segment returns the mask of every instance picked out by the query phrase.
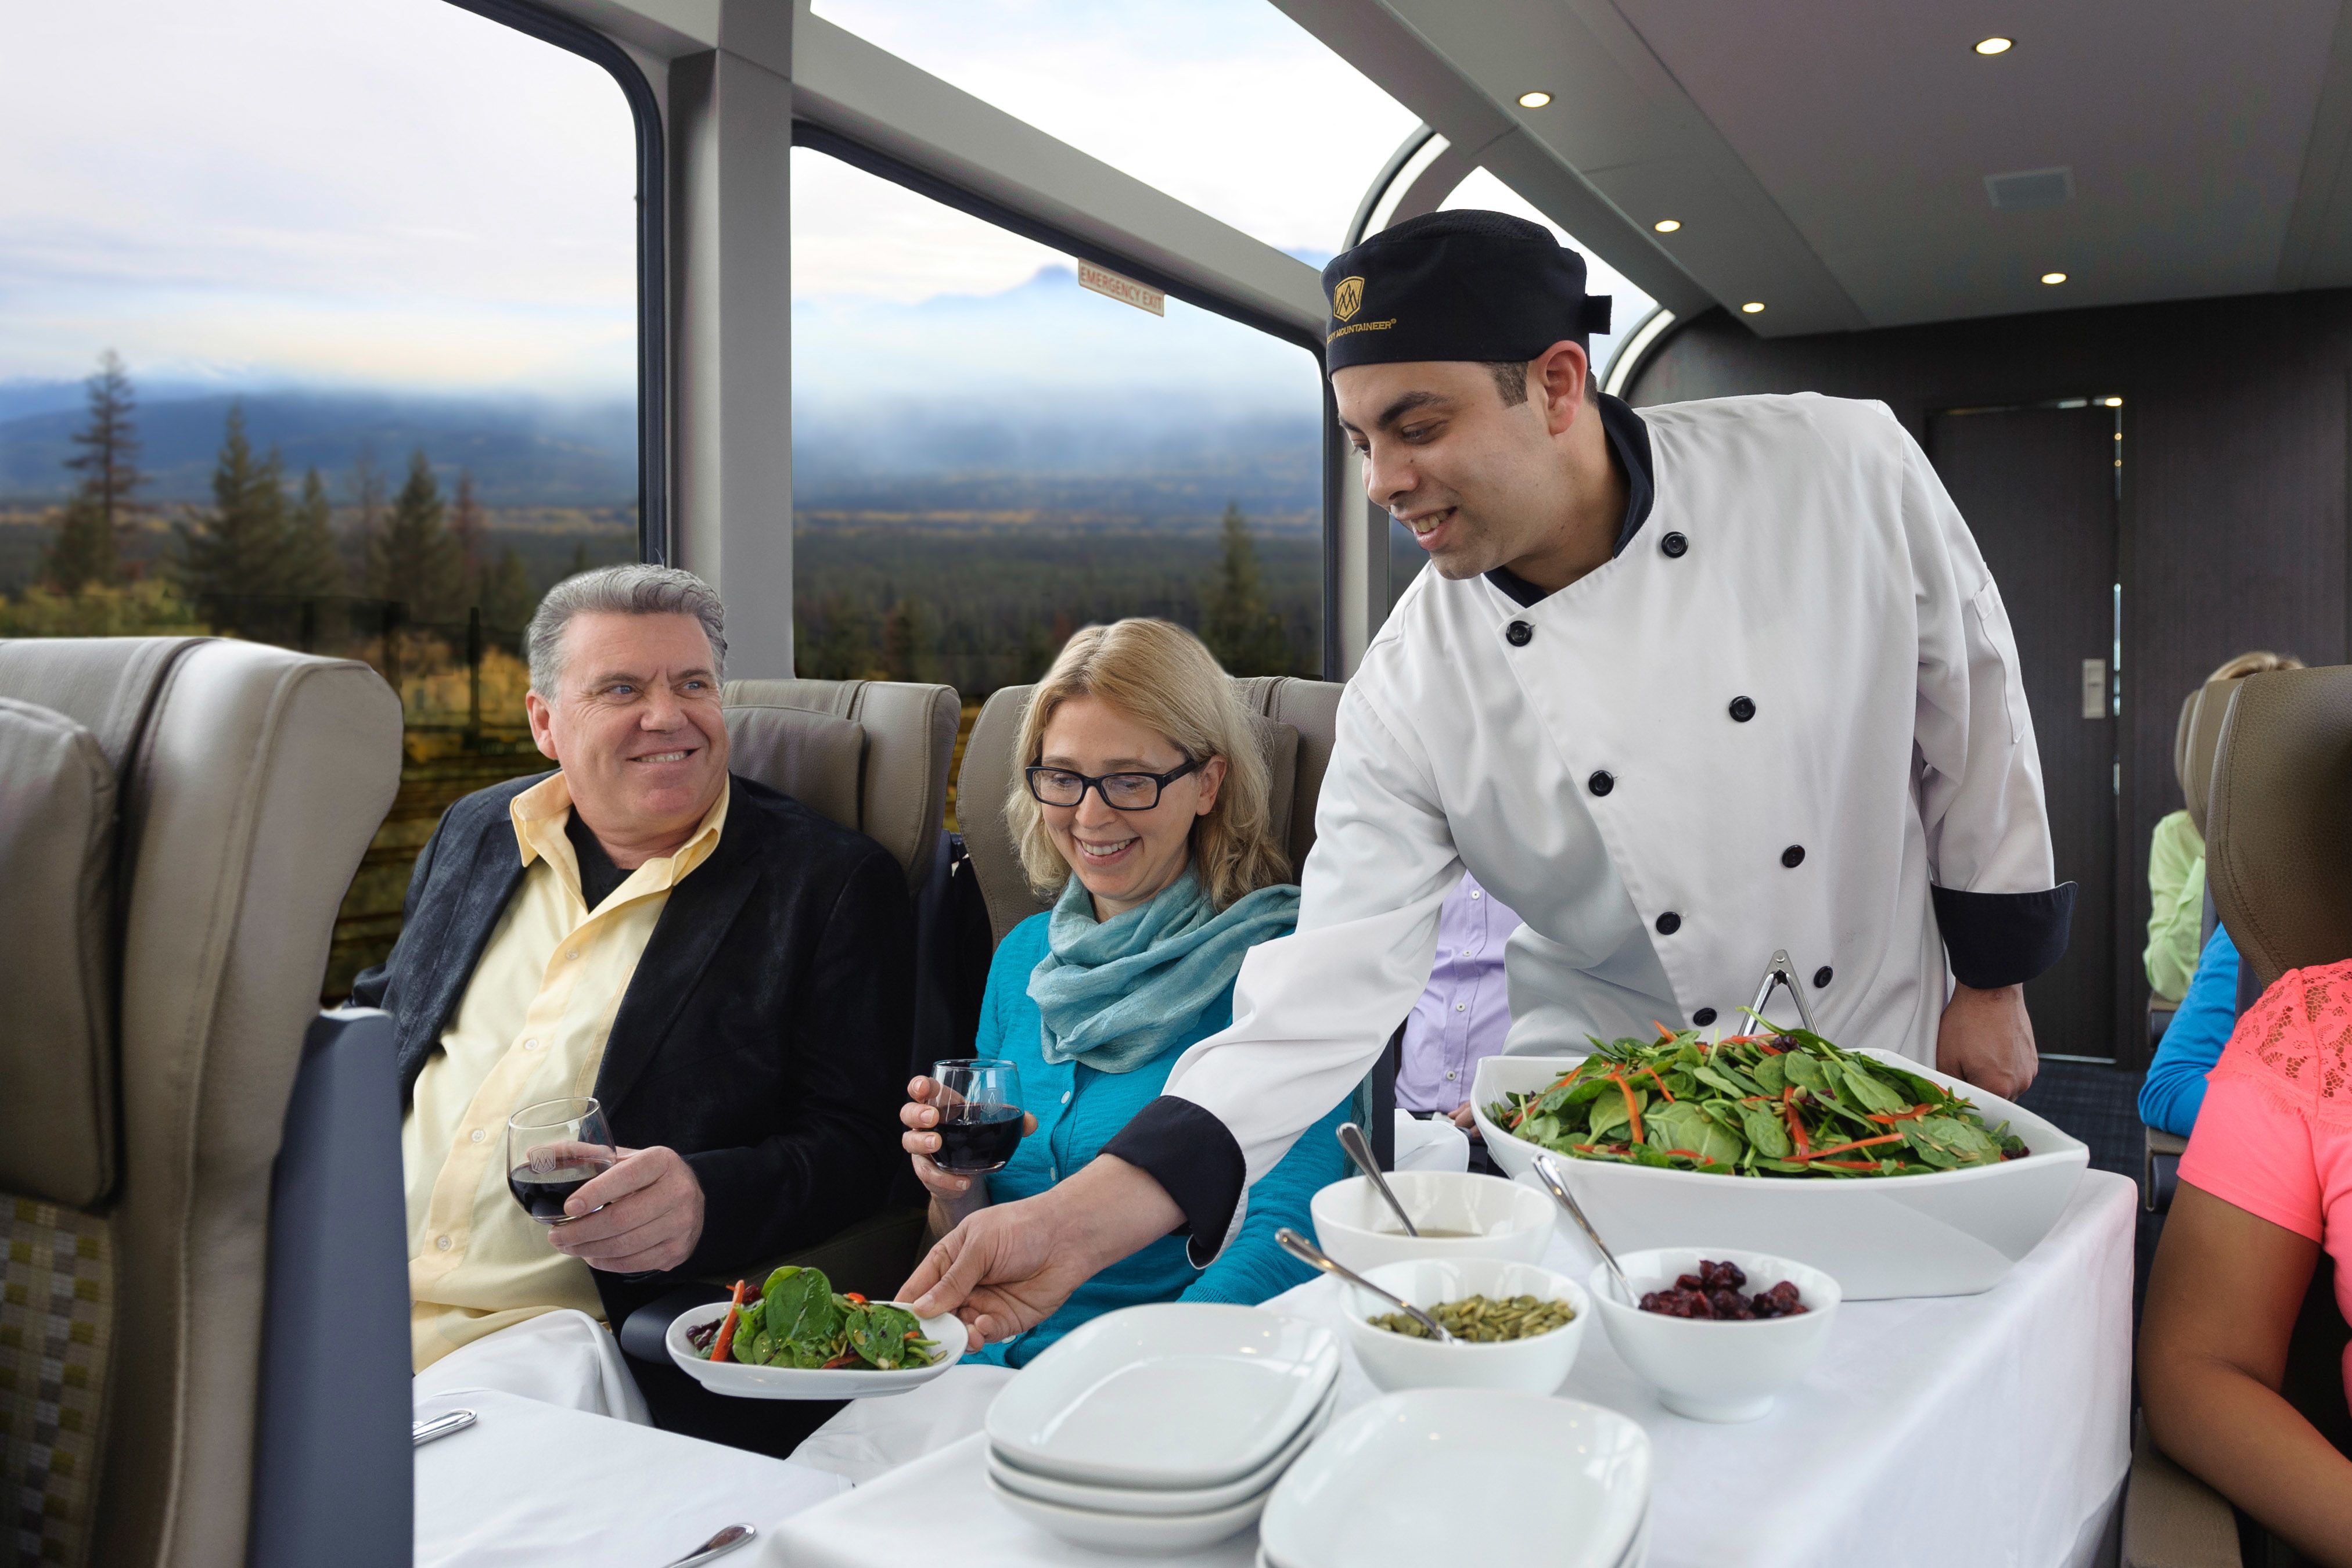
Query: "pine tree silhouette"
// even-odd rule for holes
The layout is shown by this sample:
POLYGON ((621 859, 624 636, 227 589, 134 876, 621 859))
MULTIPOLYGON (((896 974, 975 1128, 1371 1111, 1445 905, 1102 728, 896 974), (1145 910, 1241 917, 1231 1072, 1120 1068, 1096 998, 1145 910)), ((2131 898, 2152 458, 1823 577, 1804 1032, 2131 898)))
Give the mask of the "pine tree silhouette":
POLYGON ((216 627, 242 634, 254 618, 244 602, 250 596, 285 593, 288 522, 281 459, 274 448, 265 457, 256 458, 247 437, 241 403, 231 404, 212 482, 213 506, 179 525, 180 574, 184 587, 216 627))
POLYGON ((121 554, 125 533, 141 508, 134 495, 148 480, 136 465, 141 444, 133 423, 135 395, 121 359, 110 348, 101 356, 100 371, 87 381, 89 423, 70 438, 80 450, 64 465, 82 477, 58 519, 57 538, 47 552, 43 574, 52 586, 70 594, 87 585, 110 586, 123 580, 121 554))
POLYGON ((320 472, 314 467, 306 470, 299 500, 293 505, 287 526, 281 591, 300 597, 317 597, 342 594, 346 589, 346 574, 332 524, 332 507, 320 472))
POLYGON ((1235 503, 1229 503, 1223 519, 1221 563, 1202 598, 1202 638, 1229 673, 1237 677, 1290 673, 1290 652, 1280 617, 1265 598, 1247 521, 1235 503))
POLYGON ((378 536, 370 542, 369 584, 373 596, 403 602, 410 622, 433 622, 446 618, 462 609, 463 566, 459 545, 446 525, 444 503, 427 457, 420 447, 412 455, 408 473, 378 536))

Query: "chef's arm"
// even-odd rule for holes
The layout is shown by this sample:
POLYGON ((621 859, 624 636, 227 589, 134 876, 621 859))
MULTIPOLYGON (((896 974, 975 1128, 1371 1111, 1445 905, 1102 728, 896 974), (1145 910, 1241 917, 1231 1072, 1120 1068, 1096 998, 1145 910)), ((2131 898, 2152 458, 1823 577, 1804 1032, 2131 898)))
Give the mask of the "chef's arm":
POLYGON ((1915 572, 1920 640, 1915 743, 1935 910, 1955 980, 1972 990, 1999 990, 2021 984, 2053 965, 2065 950, 2075 889, 2056 883, 2042 783, 2014 638, 2000 593, 1963 519, 1918 447, 1906 437, 1902 510, 1915 572))
POLYGON ((1431 772, 1399 728, 1385 723, 1361 688, 1351 686, 1339 708, 1335 750, 1318 801, 1317 843, 1305 866, 1297 931, 1249 952, 1235 985, 1233 1025, 1188 1049, 1172 1069, 1162 1096, 1139 1112, 1104 1151, 1151 1174, 1182 1211, 1195 1266, 1206 1266, 1242 1222, 1245 1188, 1282 1160, 1301 1131, 1353 1092, 1426 984, 1432 968, 1440 908, 1462 870, 1431 772))

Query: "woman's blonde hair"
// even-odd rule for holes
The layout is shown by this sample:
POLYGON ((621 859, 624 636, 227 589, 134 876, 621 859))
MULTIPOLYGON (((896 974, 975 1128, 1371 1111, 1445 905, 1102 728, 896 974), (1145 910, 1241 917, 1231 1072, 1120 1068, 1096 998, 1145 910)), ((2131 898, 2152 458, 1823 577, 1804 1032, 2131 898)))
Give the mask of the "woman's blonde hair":
POLYGON ((1131 618, 1077 630, 1033 691, 1023 717, 1006 814, 1027 878, 1041 896, 1060 892, 1073 872, 1050 838, 1041 805, 1029 792, 1024 769, 1041 762, 1045 730, 1057 708, 1073 698, 1091 697, 1162 735, 1192 763, 1223 756, 1229 765, 1213 808, 1195 819, 1190 831, 1190 861, 1213 908, 1222 910, 1251 891, 1288 879, 1288 857, 1270 832, 1269 772, 1244 706, 1223 669, 1193 634, 1164 619, 1131 618))
POLYGON ((2252 674, 2305 668, 2304 662, 2293 655, 2283 655, 2265 650, 2256 650, 2241 654, 2218 667, 2209 678, 2209 681, 2242 679, 2252 674))

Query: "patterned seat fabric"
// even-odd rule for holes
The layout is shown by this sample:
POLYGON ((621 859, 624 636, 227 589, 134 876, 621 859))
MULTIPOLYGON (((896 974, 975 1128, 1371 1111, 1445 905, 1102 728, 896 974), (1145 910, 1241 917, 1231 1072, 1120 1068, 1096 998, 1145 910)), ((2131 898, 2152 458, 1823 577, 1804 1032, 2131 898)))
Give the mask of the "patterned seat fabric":
POLYGON ((27 1199, 0 1200, 0 1539, 7 1544, 0 1558, 27 1564, 80 1564, 89 1557, 100 1453, 101 1394, 113 1311, 111 1249, 104 1220, 27 1199))

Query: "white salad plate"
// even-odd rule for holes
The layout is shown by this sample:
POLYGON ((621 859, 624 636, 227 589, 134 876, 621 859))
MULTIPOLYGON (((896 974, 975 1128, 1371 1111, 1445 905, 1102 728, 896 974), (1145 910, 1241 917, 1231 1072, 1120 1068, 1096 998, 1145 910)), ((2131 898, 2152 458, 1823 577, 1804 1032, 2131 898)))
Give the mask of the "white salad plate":
POLYGON ((961 1358, 967 1342, 966 1327, 951 1314, 919 1320, 924 1336, 937 1342, 932 1365, 893 1371, 842 1368, 828 1370, 753 1365, 733 1362, 714 1363, 697 1355, 686 1337, 690 1331, 722 1318, 730 1303, 722 1301, 691 1309, 673 1320, 665 1336, 673 1362, 711 1392, 733 1397, 776 1400, 847 1399, 899 1394, 934 1379, 961 1358))
POLYGON ((1103 1512, 1169 1515, 1204 1513, 1228 1508, 1267 1490, 1329 1421, 1338 1403, 1337 1382, 1311 1417, 1273 1458, 1238 1479, 1219 1487, 1193 1489, 1163 1489, 1120 1488, 1076 1483, 1029 1472, 991 1449, 986 1454, 987 1475, 1003 1489, 1044 1502, 1103 1512))
POLYGON ((1268 1492, 1262 1491, 1227 1508, 1202 1513, 1177 1515, 1150 1515, 1100 1512, 1039 1501, 1006 1489, 991 1475, 987 1483, 993 1497, 1010 1510, 1049 1533, 1077 1545, 1118 1554, 1170 1554, 1193 1550, 1222 1541, 1249 1526, 1265 1507, 1268 1492))
POLYGON ((1276 1484, 1259 1525, 1264 1553, 1284 1568, 1422 1568, 1462 1559, 1464 1516, 1459 1510, 1431 1506, 1432 1498, 1482 1499, 1482 1516, 1500 1499, 1542 1499, 1543 1528, 1484 1532, 1475 1553, 1480 1568, 1613 1568, 1627 1561, 1647 1513, 1652 1464, 1651 1442, 1638 1424, 1611 1410, 1574 1400, 1497 1390, 1420 1389, 1377 1398, 1335 1421, 1276 1484))
MULTIPOLYGON (((1859 1052, 1950 1089, 1971 1101, 1989 1126, 2004 1123, 2027 1144, 2027 1155, 1992 1165, 1911 1175, 1852 1179, 1731 1177, 1554 1155, 1557 1164, 1602 1237, 1617 1247, 1732 1245, 1806 1263, 1836 1277, 1847 1300, 1974 1294, 1992 1288, 2043 1238, 2063 1211, 2088 1162, 2088 1146, 2027 1110, 1891 1052, 1859 1052)), ((1515 1178, 1533 1186, 1532 1160, 1542 1148, 1505 1131, 1486 1111, 1510 1092, 1539 1089, 1554 1082, 1582 1058, 1498 1056, 1479 1062, 1472 1089, 1474 1113, 1495 1161, 1515 1178)))
POLYGON ((1004 1459, 1029 1472, 1081 1483, 1151 1489, 1203 1489, 1236 1480, 1268 1463, 1314 1415, 1338 1377, 1341 1357, 1337 1335, 1318 1324, 1255 1308, 1215 1304, 1168 1303, 1127 1308, 1087 1321, 1045 1351, 1006 1384, 989 1410, 985 1426, 990 1444, 1004 1459))

